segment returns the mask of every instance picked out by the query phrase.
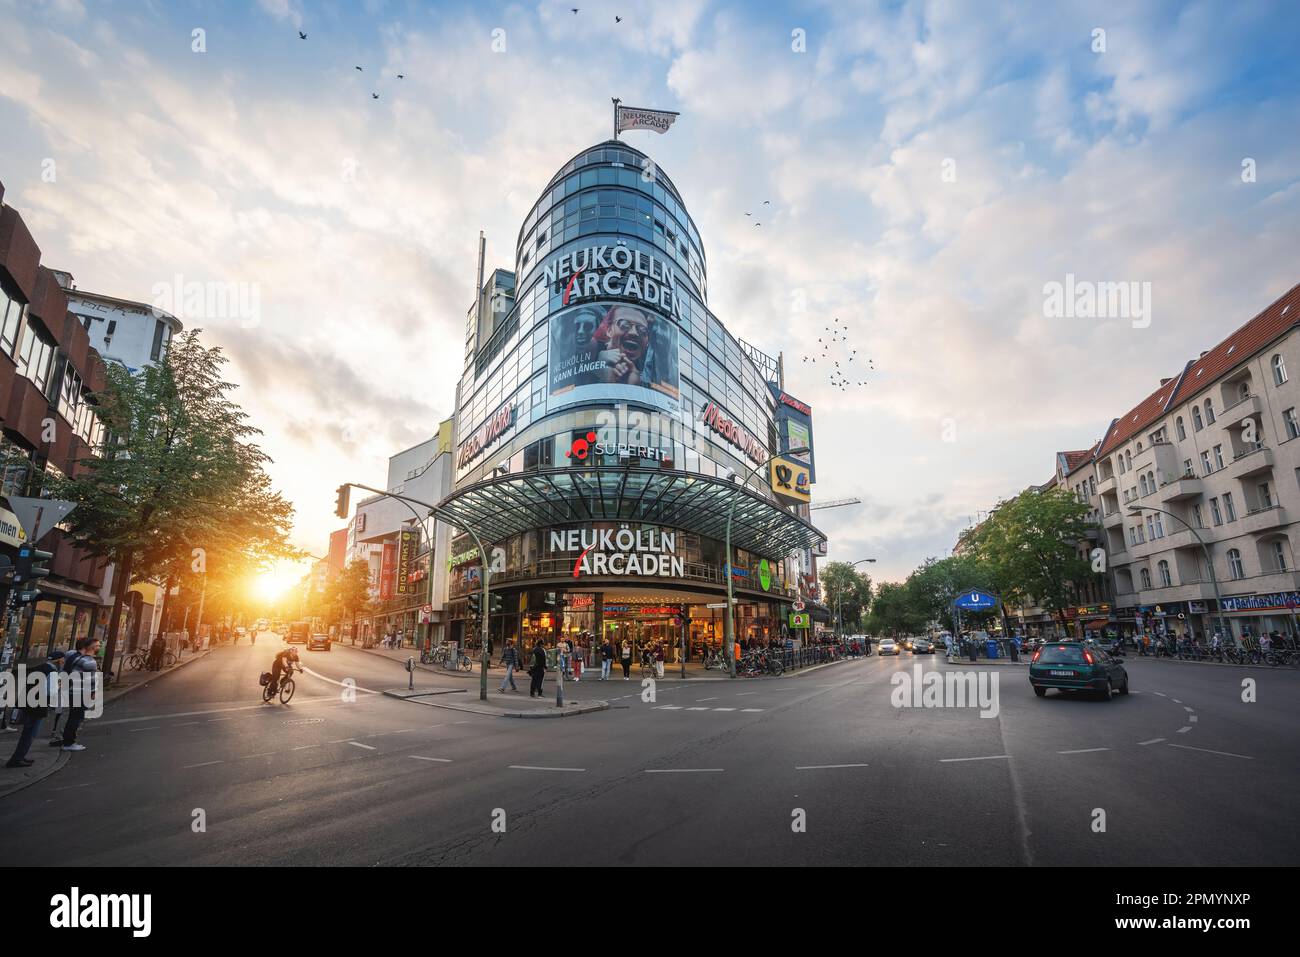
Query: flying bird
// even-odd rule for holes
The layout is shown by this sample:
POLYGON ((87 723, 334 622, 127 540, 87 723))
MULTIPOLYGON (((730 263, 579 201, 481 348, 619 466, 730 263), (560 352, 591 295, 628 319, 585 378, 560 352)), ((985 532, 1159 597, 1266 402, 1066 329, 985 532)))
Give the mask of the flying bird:
POLYGON ((770 204, 770 200, 766 200, 762 203, 765 205, 769 205, 770 204))
POLYGON ((615 19, 616 23, 621 23, 621 17, 616 15, 615 19))
POLYGON ((761 226, 761 222, 755 222, 755 227, 761 226))
POLYGON ((398 74, 396 75, 398 79, 405 79, 405 75, 403 74, 398 74))
POLYGON ((747 216, 752 216, 752 212, 748 212, 748 211, 744 213, 747 216))
POLYGON ((301 31, 298 31, 298 35, 299 39, 303 40, 307 40, 307 34, 301 31))
POLYGON ((376 99, 375 100, 379 99, 379 94, 377 93, 372 92, 372 99, 376 99))
POLYGON ((571 12, 576 15, 579 11, 579 8, 571 8, 571 12))

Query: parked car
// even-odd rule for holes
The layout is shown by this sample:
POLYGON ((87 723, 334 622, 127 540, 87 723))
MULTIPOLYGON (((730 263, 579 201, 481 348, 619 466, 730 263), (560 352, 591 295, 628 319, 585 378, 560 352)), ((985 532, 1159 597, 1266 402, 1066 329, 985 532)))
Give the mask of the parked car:
POLYGON ((1047 643, 1033 655, 1029 670, 1030 681, 1036 695, 1044 698, 1048 689, 1093 691, 1101 695, 1104 700, 1109 700, 1117 690, 1120 695, 1129 694, 1129 679, 1123 663, 1096 645, 1075 641, 1047 643))
POLYGON ((331 650, 331 638, 326 634, 317 633, 311 635, 307 642, 307 650, 322 650, 327 652, 331 650))
POLYGON ((877 650, 880 655, 900 655, 900 650, 898 643, 893 638, 884 638, 879 641, 877 650))

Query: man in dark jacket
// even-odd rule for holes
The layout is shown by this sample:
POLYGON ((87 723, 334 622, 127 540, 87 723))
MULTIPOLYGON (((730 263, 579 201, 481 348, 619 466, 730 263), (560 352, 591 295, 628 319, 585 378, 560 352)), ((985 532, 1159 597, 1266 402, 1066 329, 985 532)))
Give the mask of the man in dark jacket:
POLYGON ((529 673, 531 677, 530 690, 530 697, 543 697, 543 681, 546 671, 546 653, 542 640, 538 638, 532 649, 532 659, 529 673))
POLYGON ((608 636, 604 641, 600 649, 601 659, 601 681, 609 679, 613 660, 615 656, 615 650, 613 645, 608 636))
POLYGON ((77 742, 77 733, 85 717, 86 703, 97 669, 97 658, 100 642, 98 638, 88 636, 76 641, 76 651, 65 656, 64 670, 72 677, 73 684, 72 691, 81 704, 70 707, 69 715, 61 743, 62 751, 85 751, 85 746, 77 742))
MULTIPOLYGON (((34 762, 27 755, 35 735, 39 732, 41 722, 48 712, 48 706, 22 707, 22 729, 15 751, 5 766, 9 768, 30 767, 34 762)), ((45 683, 48 690, 50 676, 61 672, 65 655, 62 650, 54 650, 49 653, 46 661, 28 670, 28 693, 33 693, 31 675, 39 675, 38 681, 45 683)), ((51 703, 47 697, 47 704, 51 703)))
POLYGON ((507 639, 505 648, 502 655, 501 664, 506 668, 506 674, 499 689, 499 693, 504 693, 508 682, 511 691, 517 693, 518 689, 513 678, 513 674, 520 664, 517 650, 512 639, 507 639))

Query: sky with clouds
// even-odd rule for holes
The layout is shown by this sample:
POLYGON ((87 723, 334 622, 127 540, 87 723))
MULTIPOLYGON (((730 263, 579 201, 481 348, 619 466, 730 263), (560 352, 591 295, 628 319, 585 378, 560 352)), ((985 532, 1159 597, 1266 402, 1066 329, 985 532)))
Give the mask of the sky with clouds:
POLYGON ((1113 419, 1300 280, 1300 63, 1294 55, 1300 4, 1243 2, 1126 4, 953 2, 720 3, 637 0, 530 3, 265 0, 243 3, 0 0, 0 178, 52 267, 72 271, 80 288, 147 302, 160 282, 244 282, 257 293, 258 317, 180 317, 228 352, 241 400, 264 434, 275 482, 297 506, 296 543, 320 555, 333 527, 333 488, 344 480, 381 484, 388 455, 428 437, 452 410, 480 228, 488 235, 488 265, 511 268, 518 227, 543 185, 576 152, 611 135, 610 99, 682 112, 668 134, 627 133, 678 185, 708 252, 710 307, 737 336, 787 360, 787 390, 814 405, 820 498, 861 497, 862 505, 818 513, 835 558, 876 557, 875 578, 900 578, 927 556, 945 554, 971 516, 1052 473, 1055 451, 1090 447, 1113 419), (1044 286, 1070 275, 1086 281, 1151 283, 1151 322, 1045 316, 1044 286), (816 340, 836 317, 875 368, 866 387, 833 388, 816 340), (761 229, 744 215, 764 203, 761 229))

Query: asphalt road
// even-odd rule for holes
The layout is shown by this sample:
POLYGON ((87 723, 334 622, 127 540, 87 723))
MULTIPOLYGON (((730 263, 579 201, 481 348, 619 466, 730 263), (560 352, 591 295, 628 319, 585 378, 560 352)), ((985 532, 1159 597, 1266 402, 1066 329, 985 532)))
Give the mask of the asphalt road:
MULTIPOLYGON (((1133 694, 1106 702, 1054 693, 1037 700, 1021 666, 975 668, 998 677, 998 715, 984 718, 973 708, 899 708, 891 705, 891 674, 915 668, 955 669, 938 657, 867 658, 787 678, 659 683, 654 702, 642 701, 639 681, 566 685, 567 692, 612 700, 613 710, 560 720, 508 719, 427 707, 372 693, 407 683, 400 664, 348 648, 307 654, 292 704, 261 705, 256 678, 280 643, 266 636, 255 646, 226 647, 122 700, 84 727, 86 749, 48 779, 0 800, 0 865, 536 864, 1293 865, 1300 863, 1300 837, 1289 821, 1300 767, 1300 673, 1128 659, 1133 694), (1256 681, 1256 702, 1242 702, 1244 679, 1256 681), (357 685, 356 701, 342 701, 347 678, 357 685)), ((463 679, 420 676, 417 683, 466 688, 463 679)))

